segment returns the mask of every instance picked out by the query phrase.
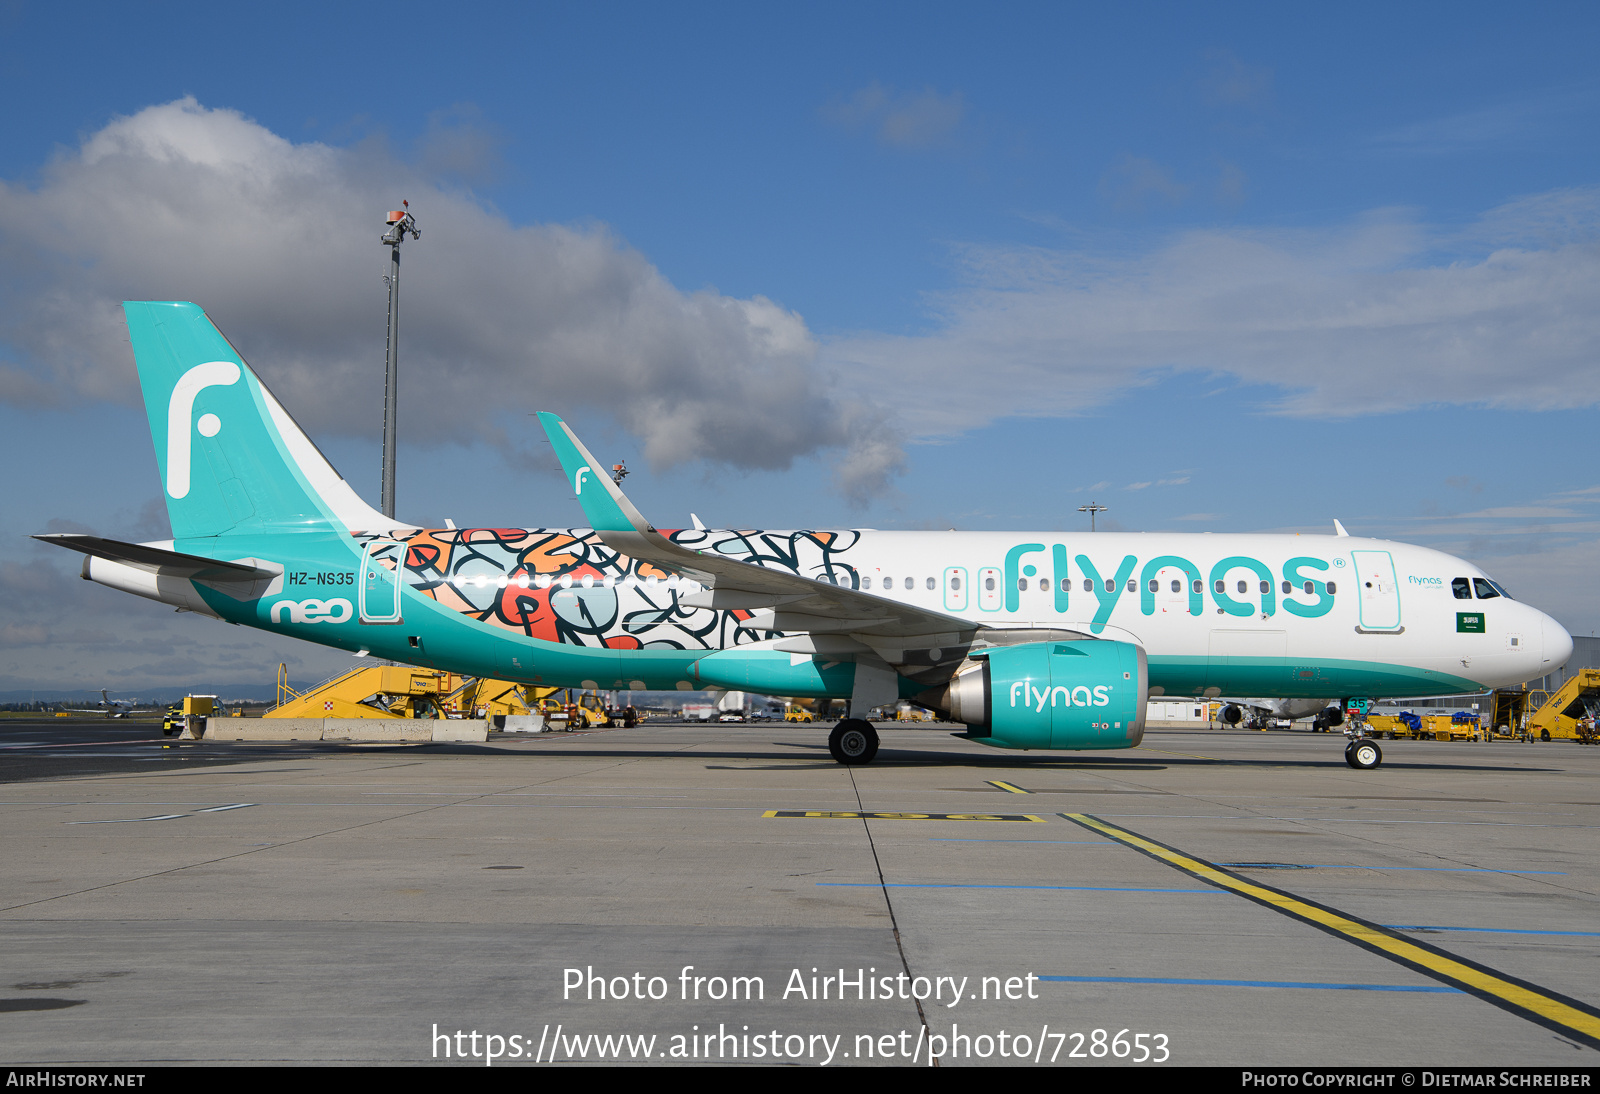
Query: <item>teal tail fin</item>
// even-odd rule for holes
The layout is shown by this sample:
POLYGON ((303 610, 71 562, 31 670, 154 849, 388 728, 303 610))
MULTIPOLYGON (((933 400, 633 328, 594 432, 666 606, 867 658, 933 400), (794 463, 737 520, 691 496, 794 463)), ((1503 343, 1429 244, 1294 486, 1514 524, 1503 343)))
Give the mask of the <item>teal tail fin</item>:
POLYGON ((179 539, 257 532, 329 529, 388 531, 398 526, 361 501, 198 306, 187 302, 124 302, 124 307, 174 536, 179 539))

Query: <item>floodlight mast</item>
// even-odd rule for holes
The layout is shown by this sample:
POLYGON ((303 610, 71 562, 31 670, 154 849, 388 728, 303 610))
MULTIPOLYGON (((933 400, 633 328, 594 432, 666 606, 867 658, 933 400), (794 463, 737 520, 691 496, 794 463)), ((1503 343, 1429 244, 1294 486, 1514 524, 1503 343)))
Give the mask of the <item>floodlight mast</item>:
POLYGON ((402 210, 388 212, 386 220, 390 227, 380 241, 391 249, 390 269, 385 278, 389 291, 382 455, 382 477, 380 493, 380 510, 387 517, 393 518, 395 511, 395 469, 397 421, 399 280, 401 243, 409 231, 414 240, 420 236, 407 201, 402 201, 402 210))
POLYGON ((1107 507, 1091 503, 1087 505, 1079 507, 1078 512, 1088 512, 1091 517, 1091 532, 1095 531, 1095 518, 1098 513, 1107 511, 1107 507))

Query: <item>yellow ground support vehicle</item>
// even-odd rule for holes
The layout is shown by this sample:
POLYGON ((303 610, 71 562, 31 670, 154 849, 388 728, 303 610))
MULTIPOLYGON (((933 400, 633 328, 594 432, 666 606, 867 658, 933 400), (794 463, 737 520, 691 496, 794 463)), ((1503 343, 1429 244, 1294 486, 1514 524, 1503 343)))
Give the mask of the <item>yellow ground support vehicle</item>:
POLYGON ((1438 713, 1418 715, 1408 709, 1395 714, 1368 714, 1365 719, 1368 733, 1376 738, 1457 741, 1482 739, 1484 735, 1480 730, 1475 717, 1463 719, 1457 714, 1438 713))
POLYGON ((802 708, 793 708, 785 712, 784 719, 786 722, 809 723, 815 721, 815 716, 809 711, 802 708))
POLYGON ((1600 669, 1582 669, 1570 678, 1527 718, 1527 734, 1540 740, 1569 739, 1591 744, 1597 743, 1596 722, 1600 714, 1600 669))
POLYGON ((262 716, 269 718, 362 718, 395 719, 460 717, 477 718, 531 713, 544 697, 558 689, 528 687, 501 680, 465 677, 452 673, 394 665, 357 667, 302 693, 288 686, 286 666, 279 664, 278 703, 262 716))

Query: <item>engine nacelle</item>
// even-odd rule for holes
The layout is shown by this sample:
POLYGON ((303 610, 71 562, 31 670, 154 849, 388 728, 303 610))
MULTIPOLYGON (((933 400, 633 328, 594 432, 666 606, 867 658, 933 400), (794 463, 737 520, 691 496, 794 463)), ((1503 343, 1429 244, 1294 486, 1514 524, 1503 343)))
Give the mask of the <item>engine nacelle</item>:
POLYGON ((1221 709, 1219 713, 1220 720, 1230 726, 1238 726, 1244 718, 1244 710, 1236 704, 1228 704, 1221 709))
POLYGON ((1088 641, 1032 643, 977 651, 970 656, 980 663, 957 676, 948 689, 951 718, 968 725, 970 736, 997 747, 1020 749, 1107 749, 1136 747, 1143 735, 1148 697, 1148 672, 1145 651, 1135 644, 1092 639, 1088 641))

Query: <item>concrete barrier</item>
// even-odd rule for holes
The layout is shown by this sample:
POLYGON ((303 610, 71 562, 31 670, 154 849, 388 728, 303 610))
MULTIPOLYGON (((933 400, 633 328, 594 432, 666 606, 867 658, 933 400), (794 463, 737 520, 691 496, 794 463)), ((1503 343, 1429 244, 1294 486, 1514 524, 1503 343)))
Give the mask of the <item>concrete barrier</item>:
POLYGON ((325 718, 323 722, 322 741, 402 742, 427 742, 432 741, 435 721, 431 719, 369 718, 325 718))
POLYGON ((487 740, 488 726, 485 720, 462 720, 442 719, 432 722, 433 730, 431 740, 435 742, 483 742, 487 740))
POLYGON ((210 720, 205 735, 206 739, 225 741, 316 741, 323 738, 323 718, 215 718, 210 720))
POLYGON ((543 714, 530 714, 528 715, 508 715, 502 716, 496 720, 503 723, 500 727, 501 731, 508 733, 542 733, 550 731, 543 714))

